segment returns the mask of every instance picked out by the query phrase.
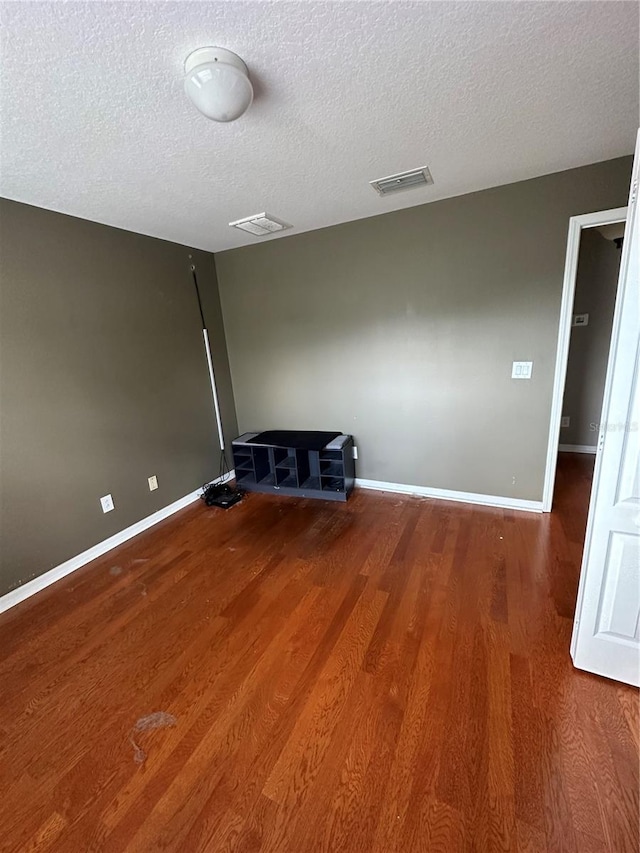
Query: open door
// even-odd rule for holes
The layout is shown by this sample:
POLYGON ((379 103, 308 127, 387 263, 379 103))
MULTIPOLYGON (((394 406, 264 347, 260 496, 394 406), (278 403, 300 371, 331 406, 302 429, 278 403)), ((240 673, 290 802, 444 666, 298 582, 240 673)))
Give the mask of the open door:
POLYGON ((640 250, 640 224, 637 207, 640 154, 640 135, 639 131, 633 167, 625 238, 621 260, 618 294, 614 317, 596 459, 571 648, 574 665, 579 668, 636 686, 640 685, 640 250))

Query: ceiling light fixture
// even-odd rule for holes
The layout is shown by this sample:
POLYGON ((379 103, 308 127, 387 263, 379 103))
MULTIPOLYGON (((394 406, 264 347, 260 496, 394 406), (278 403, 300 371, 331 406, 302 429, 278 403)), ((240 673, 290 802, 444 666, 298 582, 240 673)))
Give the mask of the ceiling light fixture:
POLYGON ((217 47, 204 47, 194 51, 185 59, 185 92, 196 107, 203 115, 217 122, 230 122, 237 119, 246 112, 253 100, 253 90, 246 65, 241 58, 231 51, 217 47))

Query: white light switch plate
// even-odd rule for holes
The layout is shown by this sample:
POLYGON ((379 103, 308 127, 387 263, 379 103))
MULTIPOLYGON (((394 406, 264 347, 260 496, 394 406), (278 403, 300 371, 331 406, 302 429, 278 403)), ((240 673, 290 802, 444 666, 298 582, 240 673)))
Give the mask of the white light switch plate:
POLYGON ((152 491, 158 489, 158 484, 157 477, 158 476, 154 475, 148 478, 148 480, 149 490, 152 491))
POLYGON ((358 450, 357 446, 354 445, 352 449, 352 455, 353 459, 358 459, 358 450))
POLYGON ((570 426, 570 416, 562 416, 561 419, 561 428, 566 428, 570 426))
POLYGON ((106 513, 114 509, 114 503, 111 494, 106 495, 100 498, 100 502, 102 507, 103 513, 106 513))
POLYGON ((513 361, 511 378, 516 379, 530 379, 532 375, 533 362, 523 362, 513 361))

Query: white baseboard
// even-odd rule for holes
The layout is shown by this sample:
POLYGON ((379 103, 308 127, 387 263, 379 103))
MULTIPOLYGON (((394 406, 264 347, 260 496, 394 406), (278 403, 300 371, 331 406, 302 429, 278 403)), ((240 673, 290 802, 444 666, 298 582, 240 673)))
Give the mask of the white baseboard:
POLYGON ((356 487, 381 491, 413 495, 441 500, 474 504, 492 507, 542 513, 542 501, 535 501, 442 489, 355 478, 356 487))
MULTIPOLYGON (((194 491, 88 549, 80 554, 49 570, 0 597, 0 614, 97 558, 127 541, 197 500, 202 493, 202 487, 194 491)), ((231 471, 224 479, 233 479, 235 472, 231 471)), ((213 482, 220 482, 223 478, 218 478, 213 482)))
POLYGON ((568 452, 590 454, 596 454, 597 450, 597 446, 585 445, 560 444, 558 448, 559 452, 568 452))

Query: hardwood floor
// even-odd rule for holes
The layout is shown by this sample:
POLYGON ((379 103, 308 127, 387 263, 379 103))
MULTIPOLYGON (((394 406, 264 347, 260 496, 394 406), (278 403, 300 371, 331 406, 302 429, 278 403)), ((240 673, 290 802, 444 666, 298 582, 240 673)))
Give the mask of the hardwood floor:
POLYGON ((0 617, 1 749, 0 850, 89 851, 258 851, 354 853, 497 851, 621 853, 638 851, 638 691, 572 669, 569 646, 592 462, 591 457, 563 455, 559 468, 556 512, 545 516, 358 491, 346 505, 254 495, 227 512, 194 505, 0 617), (164 727, 138 720, 164 711, 164 727))

